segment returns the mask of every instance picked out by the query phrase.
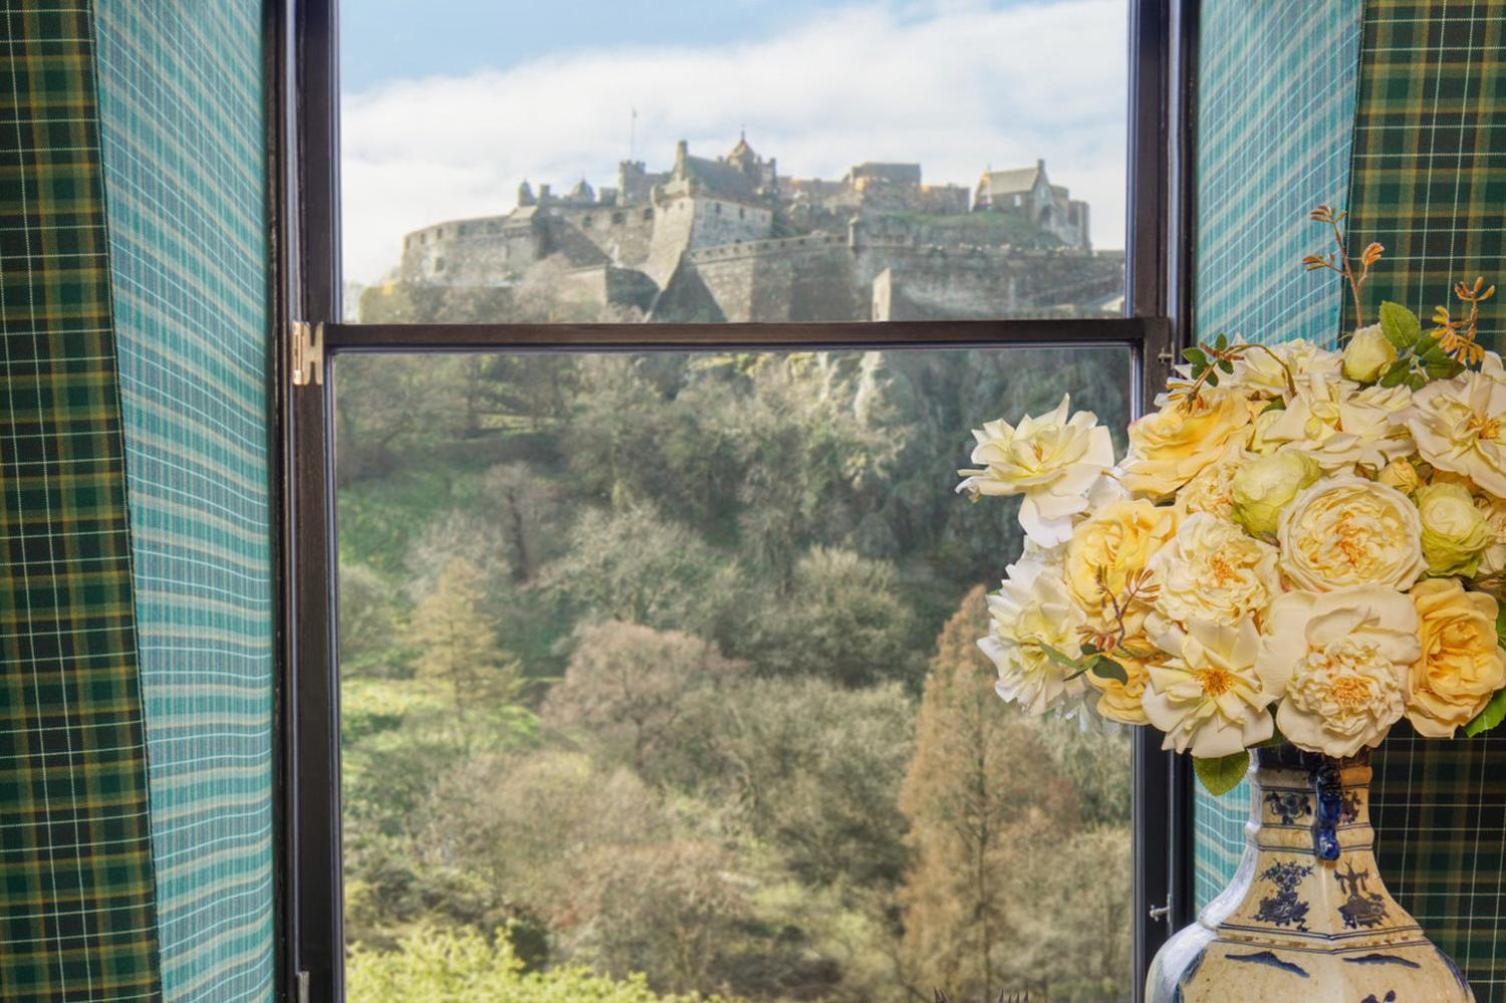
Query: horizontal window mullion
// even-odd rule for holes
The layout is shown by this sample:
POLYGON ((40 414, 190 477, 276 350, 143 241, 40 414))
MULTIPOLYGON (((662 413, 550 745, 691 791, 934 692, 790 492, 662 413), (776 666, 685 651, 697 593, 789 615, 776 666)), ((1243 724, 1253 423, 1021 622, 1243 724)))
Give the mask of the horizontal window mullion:
POLYGON ((1164 338, 1165 321, 1159 318, 1114 318, 1056 320, 922 321, 801 324, 634 325, 500 324, 325 324, 324 333, 325 351, 443 352, 464 351, 632 351, 720 349, 792 350, 885 348, 1058 347, 1156 344, 1164 338))

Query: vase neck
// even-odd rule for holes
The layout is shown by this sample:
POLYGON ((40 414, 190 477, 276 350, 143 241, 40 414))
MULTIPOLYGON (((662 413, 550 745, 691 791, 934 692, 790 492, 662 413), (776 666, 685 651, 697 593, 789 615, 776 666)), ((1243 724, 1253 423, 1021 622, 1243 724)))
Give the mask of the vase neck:
POLYGON ((1320 861, 1334 862, 1347 853, 1369 853, 1373 850, 1374 836, 1369 814, 1369 785, 1372 773, 1367 757, 1339 760, 1283 747, 1258 750, 1254 757, 1251 809, 1256 841, 1263 849, 1311 854, 1320 861))

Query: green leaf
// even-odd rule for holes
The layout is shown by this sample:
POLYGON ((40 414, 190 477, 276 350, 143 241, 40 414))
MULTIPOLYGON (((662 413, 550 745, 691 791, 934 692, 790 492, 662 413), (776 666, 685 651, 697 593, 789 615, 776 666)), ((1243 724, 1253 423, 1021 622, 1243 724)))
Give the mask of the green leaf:
POLYGON ((1129 680, 1128 674, 1121 664, 1109 658, 1100 655, 1093 660, 1089 667, 1090 672, 1101 679, 1112 680, 1127 684, 1129 680))
POLYGON ((1274 398, 1266 404, 1261 413, 1272 411, 1284 410, 1286 406, 1284 400, 1280 398, 1274 398))
POLYGON ((1506 604, 1498 603, 1498 614, 1496 620, 1496 628, 1498 639, 1502 647, 1506 647, 1506 604))
POLYGON ((1492 730, 1506 720, 1506 688, 1496 693, 1482 711, 1464 727, 1464 734, 1471 737, 1479 735, 1492 730))
POLYGON ((1416 315, 1403 305, 1384 300, 1380 307, 1380 321, 1384 335, 1398 351, 1404 351, 1416 345, 1422 336, 1421 325, 1416 315))
POLYGON ((1233 373, 1234 365, 1233 360, 1225 358, 1227 359, 1221 359, 1218 363, 1218 368, 1223 372, 1227 374, 1233 373))
POLYGON ((1394 387, 1400 385, 1407 380, 1411 366, 1407 359, 1400 359, 1389 367, 1379 380, 1379 385, 1383 387, 1394 387))
POLYGON ((1209 386, 1217 386, 1219 381, 1217 369, 1210 369, 1208 373, 1207 382, 1209 386))
POLYGON ((1206 366, 1208 362, 1208 357, 1204 350, 1199 347, 1190 347, 1183 350, 1182 355, 1184 360, 1191 363, 1195 366, 1206 366))
POLYGON ((1207 759, 1194 757, 1193 761, 1195 773, 1206 789, 1215 796, 1223 795, 1234 789, 1245 776, 1249 768, 1249 755, 1246 751, 1212 759, 1207 759))
POLYGON ((1070 656, 1047 644, 1040 644, 1039 648, 1052 661, 1079 674, 1087 670, 1087 666, 1083 665, 1081 661, 1070 656))
POLYGON ((1227 349, 1229 345, 1227 333, 1221 332, 1216 336, 1215 346, 1216 350, 1221 352, 1227 349))

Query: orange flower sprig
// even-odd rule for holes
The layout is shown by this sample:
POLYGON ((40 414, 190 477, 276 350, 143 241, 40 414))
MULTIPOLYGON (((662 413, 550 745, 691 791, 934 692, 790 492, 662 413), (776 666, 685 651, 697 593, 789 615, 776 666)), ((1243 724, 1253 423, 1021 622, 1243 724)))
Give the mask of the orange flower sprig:
POLYGON ((1359 255, 1360 268, 1356 274, 1346 248, 1345 236, 1338 225, 1347 217, 1348 212, 1323 204, 1310 211, 1310 220, 1330 225, 1338 250, 1323 255, 1311 254, 1304 257, 1302 263, 1308 271, 1323 269, 1331 270, 1343 276, 1349 286, 1354 301, 1356 328, 1363 327, 1363 308, 1361 298, 1361 290, 1370 276, 1370 268, 1383 257, 1384 246, 1377 242, 1370 242, 1359 255))
POLYGON ((1085 625, 1078 630, 1085 647, 1101 654, 1129 655, 1124 646, 1129 632, 1126 616, 1133 605, 1152 605, 1160 593, 1160 585, 1154 582, 1152 573, 1147 569, 1139 570, 1128 575, 1123 593, 1117 596, 1109 586, 1105 570, 1100 569, 1096 580, 1100 593, 1113 612, 1113 624, 1105 630, 1085 625))
POLYGON ((1484 289, 1484 277, 1477 277, 1472 285, 1462 281, 1455 284, 1454 295, 1469 307, 1468 315, 1454 320, 1446 305, 1435 306, 1433 321, 1436 326, 1428 333, 1435 339, 1446 354, 1460 364, 1465 366, 1478 365, 1484 356, 1484 348, 1476 342, 1479 314, 1479 304, 1491 298, 1497 292, 1494 285, 1484 289))

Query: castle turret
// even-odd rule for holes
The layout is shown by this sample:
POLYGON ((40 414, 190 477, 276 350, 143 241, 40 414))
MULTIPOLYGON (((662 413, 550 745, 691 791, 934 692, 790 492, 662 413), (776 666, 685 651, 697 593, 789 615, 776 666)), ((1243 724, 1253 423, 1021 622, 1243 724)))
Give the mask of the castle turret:
POLYGON ((516 202, 519 207, 530 206, 535 205, 537 201, 532 189, 526 178, 518 187, 516 202))

